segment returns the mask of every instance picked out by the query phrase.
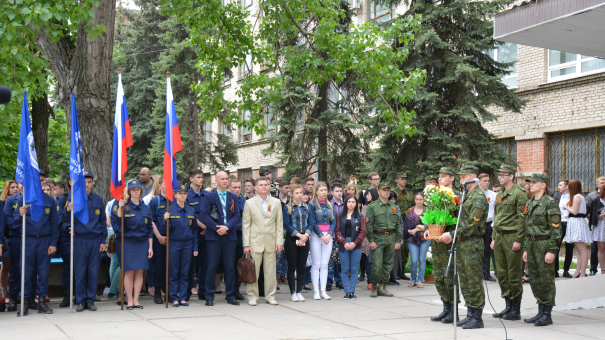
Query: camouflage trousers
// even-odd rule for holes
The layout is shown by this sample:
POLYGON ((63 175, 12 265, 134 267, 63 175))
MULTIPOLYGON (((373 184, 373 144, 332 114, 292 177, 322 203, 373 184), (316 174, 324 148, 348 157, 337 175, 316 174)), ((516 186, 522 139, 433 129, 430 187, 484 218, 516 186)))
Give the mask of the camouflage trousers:
POLYGON ((376 249, 372 250, 371 269, 370 279, 371 283, 386 283, 389 279, 393 266, 395 254, 394 244, 396 243, 396 233, 392 233, 388 236, 380 235, 375 235, 374 239, 377 245, 376 249))
MULTIPOLYGON (((454 303, 453 280, 453 271, 451 271, 449 276, 444 275, 446 270, 449 258, 449 253, 450 245, 443 243, 432 241, 431 246, 434 264, 433 273, 436 287, 441 299, 445 303, 454 303)), ((459 287, 457 293, 457 303, 461 302, 460 301, 459 287)))
POLYGON ((548 240, 539 240, 535 241, 528 239, 526 243, 527 259, 527 264, 531 280, 530 281, 530 286, 538 304, 542 304, 548 306, 555 306, 555 300, 556 292, 555 279, 553 274, 554 268, 554 261, 558 261, 557 257, 550 265, 545 262, 545 256, 547 252, 548 240))
POLYGON ((459 242, 457 242, 457 269, 459 274, 461 290, 464 297, 466 307, 478 309, 483 309, 485 305, 485 294, 482 279, 482 266, 484 255, 484 243, 482 238, 459 242))
POLYGON ((498 270, 498 280, 501 290, 501 298, 508 298, 515 301, 521 301, 523 292, 522 269, 523 259, 522 261, 523 250, 513 251, 512 249, 516 234, 506 234, 504 235, 496 235, 494 241, 494 252, 496 263, 498 270))

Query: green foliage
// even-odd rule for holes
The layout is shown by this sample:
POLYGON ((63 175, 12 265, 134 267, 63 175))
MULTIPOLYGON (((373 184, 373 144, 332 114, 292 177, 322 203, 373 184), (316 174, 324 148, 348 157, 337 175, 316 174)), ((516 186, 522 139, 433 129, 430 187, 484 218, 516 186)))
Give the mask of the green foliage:
POLYGON ((5 118, 1 128, 3 132, 0 135, 0 158, 3 162, 0 162, 0 181, 4 182, 4 181, 15 178, 16 160, 17 160, 19 136, 20 124, 20 114, 16 115, 11 115, 5 118))
POLYGON ((49 119, 48 140, 53 142, 48 144, 48 161, 50 169, 49 177, 63 180, 66 184, 69 179, 70 135, 68 134, 65 111, 61 108, 55 107, 54 110, 55 118, 49 119))
MULTIPOLYGON (((507 155, 494 143, 494 137, 481 124, 497 118, 489 110, 498 107, 519 113, 524 103, 501 82, 500 78, 509 73, 510 63, 495 62, 487 53, 499 44, 493 40, 493 14, 505 9, 513 0, 445 0, 437 2, 430 0, 405 1, 410 6, 406 15, 423 15, 423 23, 414 40, 410 43, 408 60, 400 64, 401 71, 406 72, 420 68, 427 70, 426 84, 418 88, 414 98, 406 104, 407 109, 416 111, 416 117, 410 122, 419 130, 412 136, 403 139, 390 125, 379 122, 372 127, 370 134, 378 140, 379 146, 371 156, 372 161, 363 169, 378 171, 393 179, 397 171, 403 170, 410 174, 409 182, 416 190, 424 187, 424 176, 436 173, 441 166, 459 167, 463 164, 475 164, 481 172, 492 173, 503 163, 507 161, 507 155)), ((382 0, 381 3, 400 3, 400 0, 382 0)), ((401 48, 399 44, 393 44, 395 49, 401 48)))

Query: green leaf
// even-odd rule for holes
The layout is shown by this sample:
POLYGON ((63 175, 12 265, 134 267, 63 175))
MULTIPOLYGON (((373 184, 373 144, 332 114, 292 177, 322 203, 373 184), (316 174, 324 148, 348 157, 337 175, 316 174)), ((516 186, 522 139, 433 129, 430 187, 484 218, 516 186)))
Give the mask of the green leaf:
POLYGON ((31 12, 31 10, 27 7, 22 7, 20 11, 20 14, 25 15, 30 14, 31 12))

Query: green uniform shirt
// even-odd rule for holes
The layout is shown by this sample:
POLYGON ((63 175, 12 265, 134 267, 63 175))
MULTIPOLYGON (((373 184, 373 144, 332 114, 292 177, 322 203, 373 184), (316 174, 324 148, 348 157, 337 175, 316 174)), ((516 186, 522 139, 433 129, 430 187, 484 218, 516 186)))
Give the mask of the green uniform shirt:
POLYGON ((396 193, 396 202, 395 204, 400 208, 400 212, 404 212, 403 213, 407 212, 407 210, 415 205, 414 196, 414 195, 410 190, 406 189, 402 191, 397 185, 392 191, 396 193))
POLYGON ((369 243, 375 242, 375 236, 374 232, 386 232, 395 231, 397 237, 398 243, 402 243, 403 231, 403 221, 399 207, 393 203, 387 200, 387 203, 383 203, 380 199, 373 202, 368 206, 366 214, 366 233, 369 243))
POLYGON ((514 242, 521 243, 524 241, 525 235, 525 223, 522 216, 524 207, 528 200, 528 197, 524 189, 515 184, 508 191, 503 187, 496 197, 495 206, 494 221, 492 239, 495 240, 497 236, 497 231, 517 231, 514 242))
POLYGON ((486 196, 478 185, 466 195, 462 204, 462 219, 459 221, 457 237, 466 237, 476 235, 485 235, 485 224, 489 207, 486 196))
POLYGON ((537 200, 533 198, 527 201, 522 213, 525 220, 526 234, 525 241, 527 242, 533 236, 549 236, 548 241, 547 252, 554 254, 558 251, 562 233, 561 228, 561 213, 558 205, 554 199, 545 193, 537 200))

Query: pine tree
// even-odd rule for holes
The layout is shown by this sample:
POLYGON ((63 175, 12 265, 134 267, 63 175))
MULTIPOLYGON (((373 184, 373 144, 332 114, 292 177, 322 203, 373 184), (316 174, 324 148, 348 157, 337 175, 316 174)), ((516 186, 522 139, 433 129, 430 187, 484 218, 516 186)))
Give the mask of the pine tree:
MULTIPOLYGON (((508 68, 513 64, 495 62, 489 55, 489 51, 499 45, 492 39, 493 29, 492 15, 506 8, 513 1, 509 0, 480 1, 470 0, 444 0, 437 2, 430 0, 414 0, 407 2, 409 8, 406 14, 421 14, 423 18, 421 27, 415 39, 410 43, 408 59, 400 65, 407 72, 419 68, 427 70, 426 85, 419 87, 414 98, 406 104, 407 109, 416 113, 411 123, 418 130, 411 136, 403 138, 396 135, 391 127, 381 121, 374 124, 370 133, 378 139, 379 145, 372 155, 372 161, 363 169, 377 171, 392 179, 398 171, 405 170, 409 176, 409 183, 418 188, 423 187, 425 175, 436 173, 441 166, 459 167, 463 164, 474 164, 483 172, 492 173, 509 158, 494 141, 494 137, 481 124, 496 119, 489 109, 497 106, 515 112, 520 112, 524 102, 500 81, 500 77, 509 73, 508 68)), ((402 0, 382 0, 386 4, 396 5, 402 0)))

